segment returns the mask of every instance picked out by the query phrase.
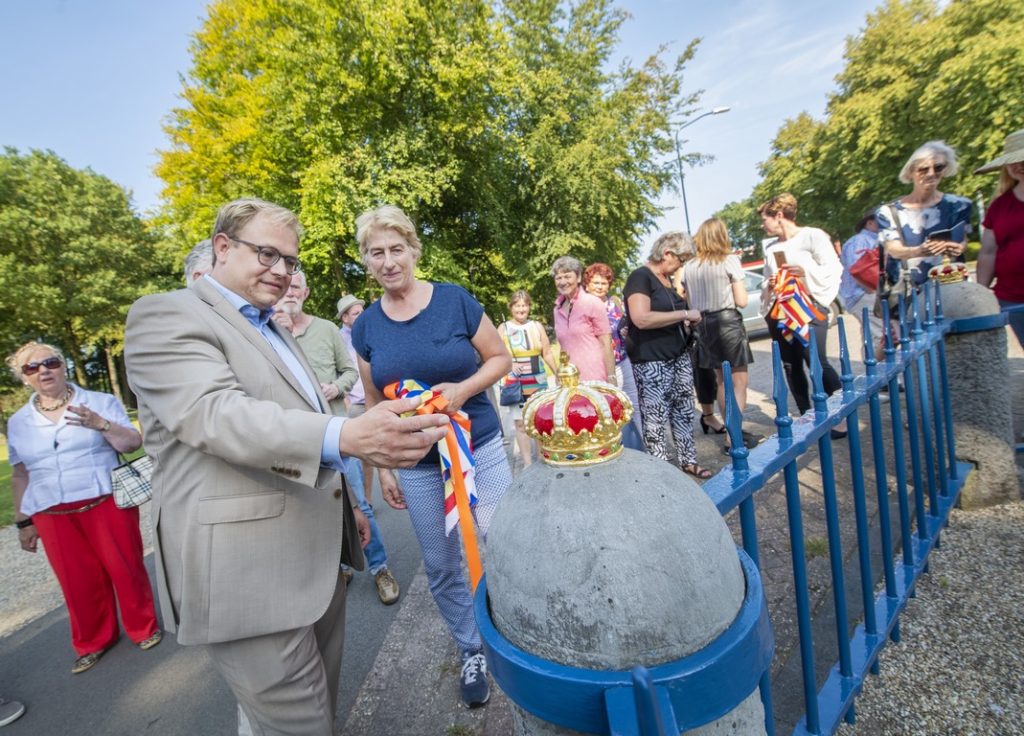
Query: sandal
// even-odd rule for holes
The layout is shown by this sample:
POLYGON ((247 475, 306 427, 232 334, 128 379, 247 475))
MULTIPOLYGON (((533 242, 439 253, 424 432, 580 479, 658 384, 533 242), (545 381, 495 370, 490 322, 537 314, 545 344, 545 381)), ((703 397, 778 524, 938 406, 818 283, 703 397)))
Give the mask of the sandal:
POLYGON ((139 648, 144 651, 153 648, 161 642, 163 633, 159 628, 154 633, 144 640, 138 643, 139 648))
POLYGON ((89 653, 78 658, 71 669, 71 674, 80 674, 90 669, 96 665, 99 660, 108 649, 104 649, 97 652, 89 653))
POLYGON ((694 463, 681 466, 681 469, 686 473, 700 480, 706 480, 713 477, 713 472, 694 463))

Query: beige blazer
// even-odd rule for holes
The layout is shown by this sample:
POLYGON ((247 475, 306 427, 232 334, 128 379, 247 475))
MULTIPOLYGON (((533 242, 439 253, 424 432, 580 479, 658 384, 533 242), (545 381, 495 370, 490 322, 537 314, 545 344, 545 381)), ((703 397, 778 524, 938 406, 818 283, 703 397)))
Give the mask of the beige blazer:
POLYGON ((363 560, 347 494, 333 494, 342 484, 337 473, 319 465, 323 435, 331 414, 302 352, 288 332, 274 328, 299 359, 316 388, 319 405, 315 407, 265 338, 209 283, 201 279, 189 289, 143 297, 132 306, 127 319, 125 349, 128 380, 137 397, 146 451, 154 460, 153 518, 157 584, 164 626, 183 644, 217 643, 297 628, 315 623, 326 610, 335 588, 345 540, 344 560, 362 570, 363 560))

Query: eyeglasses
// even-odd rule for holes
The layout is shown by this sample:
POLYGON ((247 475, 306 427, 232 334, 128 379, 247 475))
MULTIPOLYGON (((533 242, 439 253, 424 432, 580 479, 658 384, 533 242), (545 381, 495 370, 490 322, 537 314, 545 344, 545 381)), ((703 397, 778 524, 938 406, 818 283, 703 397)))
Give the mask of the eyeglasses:
POLYGON ((938 175, 943 173, 947 169, 947 164, 944 163, 940 164, 934 164, 931 166, 922 166, 917 168, 916 171, 918 174, 925 175, 931 172, 933 172, 938 175))
POLYGON ((231 241, 251 247, 256 253, 259 263, 264 266, 270 268, 277 264, 280 260, 284 260, 287 270, 289 274, 295 274, 302 270, 302 266, 301 262, 298 258, 291 256, 283 256, 277 249, 270 247, 258 245, 232 236, 227 236, 231 241))
POLYGON ((22 375, 30 376, 36 374, 43 367, 52 370, 60 368, 63 364, 62 360, 59 357, 53 356, 40 361, 35 361, 24 364, 21 368, 22 375))

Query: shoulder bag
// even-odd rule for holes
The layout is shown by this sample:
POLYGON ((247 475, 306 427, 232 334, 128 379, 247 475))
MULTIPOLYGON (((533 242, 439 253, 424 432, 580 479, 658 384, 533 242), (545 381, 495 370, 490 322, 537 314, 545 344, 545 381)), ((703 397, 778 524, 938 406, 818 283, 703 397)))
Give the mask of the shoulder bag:
POLYGON ((113 469, 111 473, 112 489, 115 503, 118 508, 126 509, 139 506, 151 499, 152 495, 152 486, 151 481, 153 469, 152 459, 145 454, 129 462, 124 462, 113 469))

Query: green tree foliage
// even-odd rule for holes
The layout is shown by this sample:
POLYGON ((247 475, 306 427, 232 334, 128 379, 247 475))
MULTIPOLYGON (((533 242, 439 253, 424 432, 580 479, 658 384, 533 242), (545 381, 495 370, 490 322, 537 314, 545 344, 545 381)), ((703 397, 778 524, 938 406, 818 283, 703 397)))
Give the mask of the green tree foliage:
POLYGON ((660 164, 669 149, 668 118, 691 108, 697 98, 680 95, 682 66, 695 52, 693 43, 671 65, 654 56, 635 69, 605 70, 624 16, 605 0, 583 0, 570 6, 557 0, 509 0, 498 5, 482 0, 221 0, 210 5, 209 16, 192 44, 193 68, 184 83, 183 106, 173 111, 166 128, 171 144, 156 169, 166 183, 164 219, 183 251, 207 234, 218 206, 238 196, 261 196, 297 210, 307 229, 303 249, 316 309, 324 314, 342 290, 371 296, 375 287, 360 263, 354 237, 354 218, 364 209, 384 203, 400 205, 418 224, 425 246, 421 275, 466 284, 497 316, 511 288, 527 287, 540 299, 554 295, 546 271, 554 257, 570 252, 585 261, 600 259, 621 267, 639 238, 659 214, 653 200, 671 176, 660 164))
POLYGON ((168 285, 162 275, 171 271, 154 237, 132 209, 127 192, 112 181, 91 171, 74 169, 52 152, 32 151, 24 155, 8 147, 0 157, 0 295, 0 328, 5 356, 27 339, 44 339, 60 345, 74 362, 78 381, 90 384, 83 364, 98 351, 120 354, 123 342, 123 323, 129 307, 138 296, 168 285))
POLYGON ((762 242, 765 236, 757 210, 757 205, 751 197, 741 201, 729 203, 714 215, 719 218, 725 223, 733 249, 743 251, 742 261, 747 262, 763 259, 762 242))
POLYGON ((847 40, 844 69, 837 77, 838 90, 831 95, 824 120, 816 121, 803 112, 780 127, 768 158, 761 166, 762 180, 756 185, 750 201, 760 202, 782 191, 791 191, 800 201, 800 222, 816 225, 845 239, 863 213, 910 190, 898 180, 899 171, 912 152, 926 140, 946 140, 959 154, 962 173, 943 182, 943 190, 971 197, 990 194, 995 183, 992 175, 973 175, 972 170, 1000 152, 1006 134, 1020 127, 1024 113, 1024 4, 993 0, 954 0, 941 9, 935 0, 889 0, 868 16, 864 30, 847 40))

